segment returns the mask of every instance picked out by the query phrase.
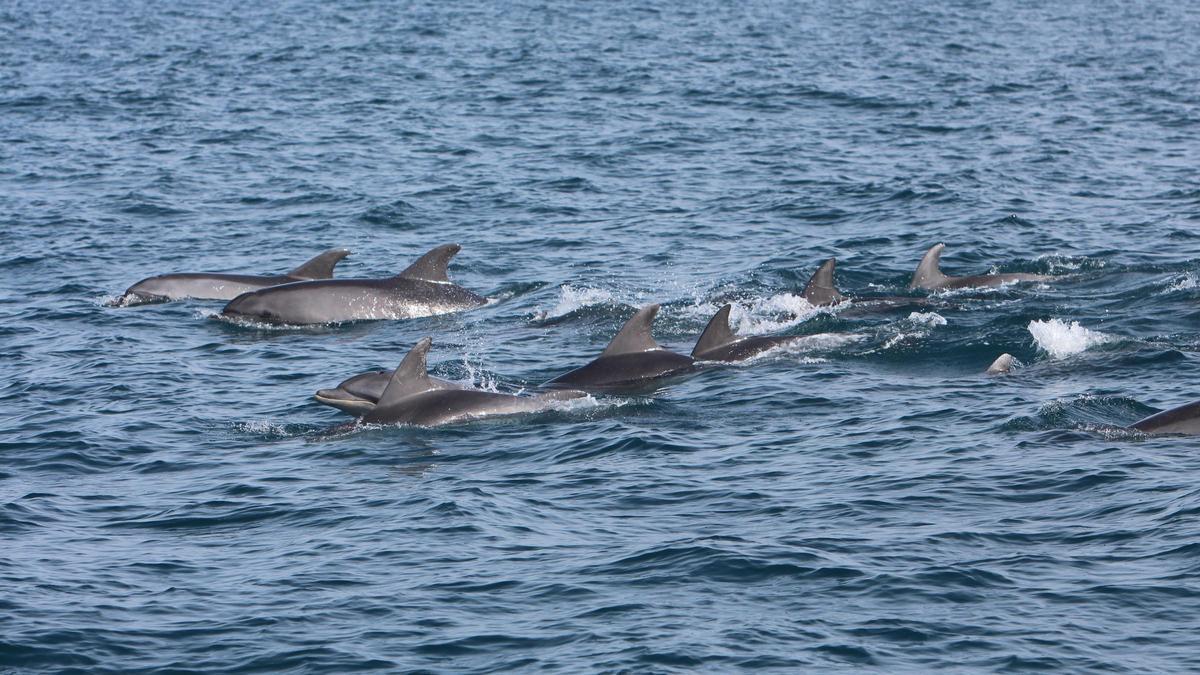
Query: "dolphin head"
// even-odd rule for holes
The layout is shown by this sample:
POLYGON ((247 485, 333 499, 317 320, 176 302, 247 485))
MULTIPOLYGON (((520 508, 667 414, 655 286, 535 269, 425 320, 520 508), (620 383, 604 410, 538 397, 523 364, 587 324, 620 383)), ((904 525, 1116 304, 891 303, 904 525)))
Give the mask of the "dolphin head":
POLYGON ((318 390, 314 396, 315 400, 323 404, 328 405, 355 417, 360 417, 375 408, 377 402, 356 395, 340 388, 318 390))
POLYGON ((222 311, 222 315, 244 318, 250 320, 277 323, 283 320, 272 308, 272 303, 256 290, 239 295, 228 303, 222 311))

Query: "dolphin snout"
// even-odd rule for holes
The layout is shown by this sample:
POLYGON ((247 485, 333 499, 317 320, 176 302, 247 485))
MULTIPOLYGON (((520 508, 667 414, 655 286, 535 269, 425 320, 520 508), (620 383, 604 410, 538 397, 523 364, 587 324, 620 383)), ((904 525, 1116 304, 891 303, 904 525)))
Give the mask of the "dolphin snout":
POLYGON ((314 399, 318 402, 335 408, 353 416, 361 416, 374 409, 375 403, 371 401, 357 397, 341 389, 321 389, 314 395, 314 399))

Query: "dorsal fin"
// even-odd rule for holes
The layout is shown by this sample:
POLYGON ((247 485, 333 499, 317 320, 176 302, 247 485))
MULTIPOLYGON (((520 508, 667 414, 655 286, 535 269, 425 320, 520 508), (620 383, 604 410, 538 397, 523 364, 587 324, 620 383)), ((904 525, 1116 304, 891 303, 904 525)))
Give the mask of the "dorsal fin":
POLYGON ((945 243, 939 243, 928 250, 923 257, 916 270, 910 284, 910 288, 934 289, 948 278, 940 270, 940 257, 945 247, 945 243))
POLYGON ((377 405, 382 406, 391 405, 408 396, 435 388, 428 375, 426 362, 427 354, 432 342, 431 337, 424 337, 416 344, 405 357, 393 373, 377 405))
POLYGON ((433 249, 422 256, 397 276, 399 278, 439 282, 448 282, 447 269, 450 260, 461 250, 461 246, 457 244, 446 244, 433 249))
POLYGON ((846 299, 836 288, 834 276, 836 262, 836 258, 830 258, 822 264, 810 279, 803 293, 805 300, 814 306, 823 306, 836 304, 846 299))
POLYGON ((287 273, 287 276, 303 279, 329 279, 334 277, 334 266, 351 253, 347 249, 330 249, 311 259, 287 273))
POLYGON ((660 307, 657 303, 642 308, 631 318, 624 325, 608 345, 601 356, 610 356, 627 353, 634 353, 654 350, 660 348, 651 335, 651 325, 660 307))
POLYGON ((729 317, 731 310, 731 304, 726 304, 714 315, 699 338, 692 352, 693 358, 698 358, 701 354, 737 341, 738 339, 733 333, 729 323, 729 317))

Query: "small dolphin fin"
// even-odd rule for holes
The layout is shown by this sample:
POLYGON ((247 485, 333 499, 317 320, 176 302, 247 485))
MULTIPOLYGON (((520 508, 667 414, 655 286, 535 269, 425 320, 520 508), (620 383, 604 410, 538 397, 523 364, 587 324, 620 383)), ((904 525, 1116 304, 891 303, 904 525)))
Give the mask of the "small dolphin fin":
POLYGON ((629 319, 605 349, 601 356, 611 356, 621 354, 642 352, 659 349, 659 345, 654 340, 651 334, 651 325, 660 307, 658 304, 651 304, 640 309, 633 317, 629 319))
POLYGON ((915 272, 909 287, 916 288, 932 289, 937 287, 948 279, 940 270, 940 257, 945 247, 945 243, 939 243, 928 250, 920 262, 915 272))
POLYGON ((427 354, 433 341, 429 336, 420 340, 410 351, 395 370, 378 402, 378 406, 386 406, 394 403, 408 396, 435 388, 427 373, 427 354))
POLYGON ((448 282, 447 269, 450 260, 461 250, 461 246, 457 244, 446 244, 431 250, 422 256, 397 276, 397 278, 438 282, 448 282))
POLYGON ((334 277, 334 266, 351 253, 347 249, 331 249, 320 254, 287 273, 287 276, 303 279, 329 279, 334 277))
POLYGON ((834 277, 836 262, 836 258, 830 258, 822 264, 810 279, 803 293, 803 297, 813 306, 823 306, 836 304, 847 299, 836 288, 834 277))
POLYGON ((697 358, 701 354, 734 342, 738 339, 731 330, 729 319, 731 304, 726 304, 714 315, 699 338, 692 352, 693 358, 697 358))

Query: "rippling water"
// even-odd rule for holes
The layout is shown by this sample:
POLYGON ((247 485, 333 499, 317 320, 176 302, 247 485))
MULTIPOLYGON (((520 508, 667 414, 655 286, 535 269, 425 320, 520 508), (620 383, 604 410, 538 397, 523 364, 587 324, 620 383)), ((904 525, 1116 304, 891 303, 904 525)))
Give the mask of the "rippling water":
POLYGON ((260 9, 253 3, 16 3, 0 8, 0 670, 105 672, 592 671, 661 672, 836 668, 1126 671, 1199 669, 1200 461, 1193 438, 1149 438, 1120 428, 1147 414, 1196 399, 1200 337, 1200 13, 1189 3, 864 3, 471 3, 291 2, 260 9), (594 357, 637 305, 661 300, 658 340, 685 354, 716 308, 732 301, 737 330, 821 336, 739 367, 712 369, 648 397, 602 397, 541 416, 434 430, 394 428, 330 431, 346 419, 310 396, 360 370, 392 367, 419 337, 433 335, 433 374, 506 392, 529 388, 594 357), (220 302, 109 309, 103 304, 139 278, 169 271, 281 272, 332 245, 352 248, 340 276, 392 275, 428 247, 462 242, 451 278, 495 301, 483 310, 437 318, 286 330, 255 329, 212 320, 220 302), (819 261, 836 254, 844 292, 901 293, 923 250, 942 240, 947 272, 1023 271, 1064 275, 1061 281, 939 296, 917 312, 812 311, 798 295, 819 261), (1023 364, 1010 377, 986 378, 982 371, 1005 350, 1023 364))

